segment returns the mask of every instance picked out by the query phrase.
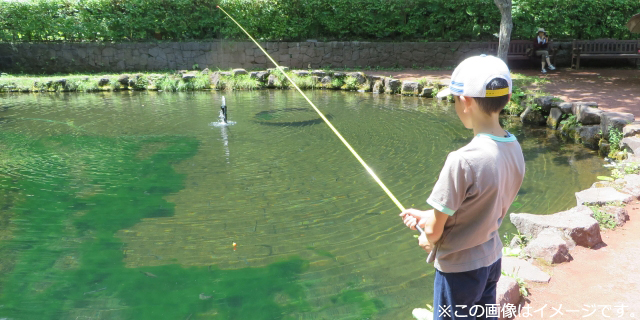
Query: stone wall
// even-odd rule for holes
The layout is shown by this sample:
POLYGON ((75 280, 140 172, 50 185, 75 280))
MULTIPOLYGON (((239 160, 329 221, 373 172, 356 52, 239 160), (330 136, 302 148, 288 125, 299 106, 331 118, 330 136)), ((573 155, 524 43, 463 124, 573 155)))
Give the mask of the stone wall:
MULTIPOLYGON (((16 44, 0 43, 0 71, 5 72, 47 73, 64 72, 108 72, 156 70, 194 69, 195 63, 200 68, 220 69, 239 68, 255 69, 272 67, 266 56, 251 42, 212 41, 208 42, 140 43, 22 43, 16 44)), ((279 64, 293 68, 348 67, 441 67, 454 66, 466 57, 486 52, 486 43, 448 42, 444 43, 408 42, 402 43, 380 42, 310 42, 267 42, 261 44, 279 64)))

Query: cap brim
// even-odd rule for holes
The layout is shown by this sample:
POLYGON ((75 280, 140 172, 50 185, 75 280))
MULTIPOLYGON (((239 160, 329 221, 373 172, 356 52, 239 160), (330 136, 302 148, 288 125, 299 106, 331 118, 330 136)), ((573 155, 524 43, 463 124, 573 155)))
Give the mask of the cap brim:
POLYGON ((449 87, 446 87, 437 93, 436 97, 439 98, 444 98, 452 94, 449 87))

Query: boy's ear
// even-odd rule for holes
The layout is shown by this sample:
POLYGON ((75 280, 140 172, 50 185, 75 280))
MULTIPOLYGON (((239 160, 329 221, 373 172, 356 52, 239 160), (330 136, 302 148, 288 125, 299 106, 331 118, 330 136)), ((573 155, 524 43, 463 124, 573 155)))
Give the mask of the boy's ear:
POLYGON ((462 104, 464 108, 464 112, 468 112, 469 109, 474 102, 473 97, 461 96, 459 96, 461 103, 462 104))

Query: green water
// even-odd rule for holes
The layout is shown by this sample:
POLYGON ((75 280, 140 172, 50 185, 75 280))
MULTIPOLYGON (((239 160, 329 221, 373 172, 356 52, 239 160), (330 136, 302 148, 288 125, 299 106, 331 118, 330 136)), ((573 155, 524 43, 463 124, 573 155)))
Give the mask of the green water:
MULTIPOLYGON (((222 93, 135 93, 0 95, 0 319, 410 319, 411 309, 431 303, 433 272, 411 232, 402 226, 396 207, 333 134, 294 91, 225 92, 230 118, 236 124, 225 127, 211 126, 217 119, 222 93)), ((423 207, 448 152, 466 144, 473 135, 459 123, 451 105, 434 103, 430 99, 338 92, 312 91, 308 94, 406 207, 423 207)), ((522 143, 527 163, 526 179, 512 211, 548 214, 575 206, 573 193, 589 186, 603 171, 601 158, 578 146, 564 144, 552 133, 544 129, 532 130, 504 122, 522 143)), ((514 232, 513 226, 504 221, 502 233, 514 232)))

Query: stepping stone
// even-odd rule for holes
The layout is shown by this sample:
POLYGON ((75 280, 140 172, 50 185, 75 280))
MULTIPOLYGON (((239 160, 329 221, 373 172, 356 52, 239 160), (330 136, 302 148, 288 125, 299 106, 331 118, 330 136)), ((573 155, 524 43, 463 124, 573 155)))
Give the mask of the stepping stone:
POLYGON ((508 274, 521 278, 526 281, 536 282, 541 283, 546 283, 550 281, 550 276, 544 272, 540 269, 529 262, 518 258, 506 256, 505 258, 503 255, 502 262, 502 271, 508 274))
POLYGON ((536 238, 529 242, 524 251, 533 258, 539 258, 550 264, 560 263, 573 259, 569 253, 569 247, 559 231, 550 229, 546 229, 539 234, 536 238))
POLYGON ((602 206, 608 203, 612 202, 616 202, 629 203, 634 198, 628 194, 622 193, 611 187, 605 187, 603 188, 592 188, 588 189, 575 193, 576 198, 578 206, 585 205, 587 206, 592 205, 598 205, 602 206))
MULTIPOLYGON (((549 215, 536 215, 524 213, 514 213, 510 214, 511 222, 515 225, 519 232, 529 237, 534 238, 545 229, 555 229, 561 231, 566 239, 570 239, 577 245, 588 247, 592 247, 602 242, 599 225, 597 221, 590 216, 592 213, 591 209, 585 206, 578 206, 569 210, 549 215)), ((573 246, 573 242, 568 245, 573 246)))
MULTIPOLYGON (((500 307, 499 311, 504 307, 509 304, 517 306, 520 301, 520 293, 518 284, 516 280, 510 277, 502 275, 499 280, 497 284, 496 291, 496 302, 500 307)), ((500 312, 500 319, 508 319, 502 317, 502 312, 500 312)))

